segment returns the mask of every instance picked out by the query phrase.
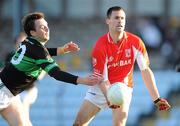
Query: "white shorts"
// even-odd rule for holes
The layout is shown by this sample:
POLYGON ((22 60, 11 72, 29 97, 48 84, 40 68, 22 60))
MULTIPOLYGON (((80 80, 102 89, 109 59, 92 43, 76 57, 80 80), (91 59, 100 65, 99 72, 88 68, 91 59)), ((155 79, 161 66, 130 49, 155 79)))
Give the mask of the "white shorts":
POLYGON ((1 78, 0 80, 0 110, 1 110, 8 107, 10 104, 13 98, 15 97, 6 86, 2 83, 1 78))
MULTIPOLYGON (((89 101, 101 109, 104 109, 108 107, 106 100, 99 87, 97 85, 95 86, 91 86, 86 93, 86 95, 84 99, 89 101)), ((129 100, 128 98, 127 101, 128 107, 131 101, 132 95, 132 88, 128 87, 127 87, 129 91, 130 92, 126 92, 129 93, 129 98, 128 96, 129 100)))
POLYGON ((38 90, 36 86, 33 86, 33 87, 29 89, 22 92, 18 95, 23 103, 25 102, 29 102, 27 103, 32 104, 36 101, 38 93, 38 90))

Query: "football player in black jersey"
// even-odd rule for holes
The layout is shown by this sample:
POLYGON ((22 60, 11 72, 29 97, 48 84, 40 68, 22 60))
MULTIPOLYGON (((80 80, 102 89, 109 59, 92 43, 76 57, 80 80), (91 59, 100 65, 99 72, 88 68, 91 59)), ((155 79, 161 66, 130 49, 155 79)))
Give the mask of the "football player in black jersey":
MULTIPOLYGON (((38 94, 38 90, 36 85, 34 81, 34 84, 28 89, 20 93, 17 97, 18 99, 19 97, 23 105, 24 109, 24 113, 25 117, 30 118, 30 108, 32 104, 36 101, 38 94)), ((57 55, 59 55, 66 54, 66 53, 79 51, 81 49, 78 46, 78 45, 71 41, 71 42, 66 43, 65 45, 61 47, 57 47, 59 51, 58 50, 57 55)), ((14 49, 18 49, 19 45, 25 40, 27 36, 26 35, 24 32, 20 32, 15 39, 15 44, 16 48, 14 49)), ((5 64, 7 64, 11 61, 13 54, 14 56, 15 51, 11 51, 11 52, 7 54, 5 61, 5 64)), ((39 77, 38 75, 38 80, 44 79, 43 78, 46 74, 45 70, 44 72, 43 70, 40 75, 39 77)))
POLYGON ((22 21, 24 30, 27 35, 27 37, 21 44, 13 56, 9 64, 6 65, 0 74, 0 112, 3 118, 7 121, 9 125, 14 126, 32 126, 31 122, 27 118, 23 118, 24 114, 23 111, 23 107, 21 101, 14 97, 18 94, 32 86, 34 81, 36 81, 42 70, 46 71, 50 76, 60 81, 61 81, 77 85, 78 84, 91 85, 100 84, 103 78, 90 75, 86 77, 80 77, 64 71, 62 71, 52 57, 57 55, 59 51, 64 53, 66 51, 62 48, 47 48, 43 45, 49 40, 49 29, 48 24, 44 17, 44 13, 34 12, 36 13, 31 13, 25 16, 22 21))

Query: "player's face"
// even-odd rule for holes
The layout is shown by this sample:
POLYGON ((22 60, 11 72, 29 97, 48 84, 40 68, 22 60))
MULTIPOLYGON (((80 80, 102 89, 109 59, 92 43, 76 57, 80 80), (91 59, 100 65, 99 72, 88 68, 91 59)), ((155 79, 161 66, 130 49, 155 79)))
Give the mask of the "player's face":
POLYGON ((49 32, 48 23, 44 20, 46 19, 41 18, 43 19, 39 19, 35 21, 35 31, 32 32, 33 37, 34 37, 38 40, 42 42, 47 42, 49 39, 49 32))
POLYGON ((125 12, 122 10, 118 10, 120 11, 112 11, 110 18, 109 17, 106 21, 109 27, 110 32, 111 31, 118 32, 123 32, 125 28, 126 18, 125 12))

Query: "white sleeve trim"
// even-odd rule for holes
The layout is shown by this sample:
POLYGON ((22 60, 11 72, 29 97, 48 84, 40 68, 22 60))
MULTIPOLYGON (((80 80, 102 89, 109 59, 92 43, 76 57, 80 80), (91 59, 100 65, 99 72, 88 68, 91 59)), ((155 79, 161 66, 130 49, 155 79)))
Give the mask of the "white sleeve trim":
POLYGON ((148 68, 149 67, 147 63, 147 59, 143 56, 143 54, 134 47, 133 46, 133 50, 135 55, 135 59, 137 60, 137 64, 138 64, 140 70, 144 70, 148 68))
POLYGON ((106 61, 104 65, 104 72, 103 70, 104 81, 108 81, 109 80, 108 77, 108 67, 107 66, 108 58, 106 56, 106 61))

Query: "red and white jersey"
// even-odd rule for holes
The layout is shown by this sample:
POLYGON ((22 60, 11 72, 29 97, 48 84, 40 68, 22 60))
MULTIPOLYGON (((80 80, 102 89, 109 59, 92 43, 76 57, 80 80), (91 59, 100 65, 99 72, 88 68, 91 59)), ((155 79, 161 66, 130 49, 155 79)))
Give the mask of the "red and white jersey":
POLYGON ((106 34, 99 38, 96 43, 93 49, 92 53, 92 57, 93 73, 96 75, 103 75, 105 79, 105 80, 109 80, 111 84, 115 83, 116 82, 120 82, 124 83, 130 87, 133 87, 133 74, 134 64, 136 60, 140 69, 141 70, 146 69, 149 65, 149 60, 145 46, 142 40, 137 36, 131 33, 125 32, 124 33, 123 39, 120 41, 122 42, 114 43, 109 33, 106 34))

